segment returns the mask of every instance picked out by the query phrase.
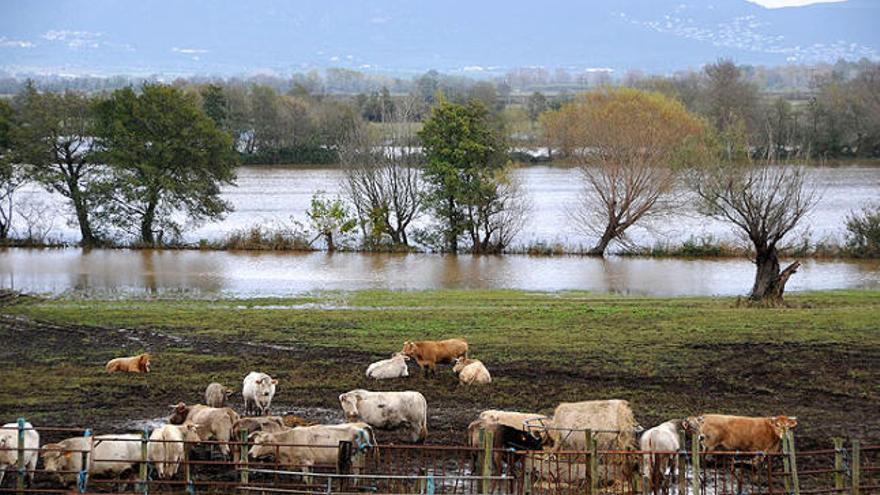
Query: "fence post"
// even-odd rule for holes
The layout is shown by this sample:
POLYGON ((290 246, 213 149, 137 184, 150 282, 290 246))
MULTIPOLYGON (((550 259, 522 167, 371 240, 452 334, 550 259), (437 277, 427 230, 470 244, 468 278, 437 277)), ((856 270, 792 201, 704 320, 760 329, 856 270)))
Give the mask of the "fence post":
POLYGON ((81 453, 81 469, 77 479, 77 487, 80 493, 85 493, 87 490, 89 469, 90 457, 92 448, 91 433, 91 429, 86 429, 83 434, 84 442, 87 446, 81 453))
POLYGON ((687 453, 686 432, 682 429, 679 433, 680 449, 678 457, 678 478, 679 486, 678 490, 680 495, 686 495, 687 491, 687 453))
POLYGON ((800 495, 799 481, 796 457, 796 452, 794 436, 794 432, 790 429, 785 432, 785 436, 787 437, 788 451, 788 455, 790 459, 791 472, 792 476, 792 485, 795 495, 800 495))
POLYGON ((148 444, 150 433, 149 428, 145 426, 142 431, 141 450, 140 476, 141 484, 141 490, 144 495, 148 494, 148 444))
POLYGON ((833 443, 835 452, 834 467, 835 473, 834 471, 835 490, 840 491, 844 490, 843 465, 843 447, 844 439, 839 437, 833 437, 833 443))
POLYGON ((598 446, 596 437, 591 429, 585 432, 589 450, 590 474, 590 490, 591 495, 598 495, 599 491, 598 478, 598 446))
POLYGON ((532 495, 532 482, 531 477, 534 467, 533 454, 525 454, 523 461, 523 471, 524 469, 523 478, 523 495, 532 495))
MULTIPOLYGON (((247 441, 248 439, 248 429, 242 429, 239 434, 239 454, 240 484, 245 485, 249 484, 248 455, 247 441)), ((277 454, 276 456, 276 462, 277 460, 277 454)))
POLYGON ((190 448, 186 441, 186 437, 184 437, 183 446, 184 450, 183 455, 184 482, 186 483, 186 493, 189 495, 195 495, 195 488, 192 477, 190 462, 190 454, 189 452, 190 448))
POLYGON ((492 474, 492 462, 493 432, 488 430, 483 432, 483 434, 481 438, 483 450, 482 469, 482 493, 486 494, 491 493, 491 482, 490 478, 492 474))
POLYGON ((852 464, 851 468, 852 476, 852 495, 860 495, 860 440, 852 440, 852 464))
POLYGON ((692 437, 691 447, 692 449, 692 487, 693 495, 701 495, 700 456, 700 442, 699 435, 695 434, 692 437))
POLYGON ((25 459, 25 419, 20 417, 17 421, 17 475, 16 484, 18 493, 24 493, 24 484, 26 472, 25 459))
POLYGON ((781 439, 783 458, 784 473, 783 477, 785 494, 792 494, 791 486, 793 477, 792 474, 790 458, 788 454, 788 438, 787 434, 783 434, 781 439))

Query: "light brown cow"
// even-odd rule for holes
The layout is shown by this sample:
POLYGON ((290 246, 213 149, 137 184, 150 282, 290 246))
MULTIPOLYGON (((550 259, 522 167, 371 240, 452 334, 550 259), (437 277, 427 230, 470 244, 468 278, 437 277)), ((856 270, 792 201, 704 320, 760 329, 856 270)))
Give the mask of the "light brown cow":
POLYGON ((752 417, 710 414, 697 417, 687 418, 683 423, 683 428, 699 433, 703 448, 708 451, 718 450, 727 451, 758 452, 778 452, 780 448, 782 435, 788 430, 797 426, 797 418, 785 416, 763 417, 752 417))
POLYGON ((457 358, 467 356, 468 348, 467 342, 461 339, 448 339, 440 341, 405 341, 401 353, 416 360, 416 361, 427 377, 429 370, 432 375, 436 375, 436 364, 451 363, 457 358))
POLYGON ((111 360, 106 364, 105 368, 108 373, 120 372, 139 373, 146 373, 150 372, 150 365, 151 355, 148 353, 144 353, 136 356, 117 358, 111 360))
MULTIPOLYGON (((169 423, 178 425, 190 421, 198 427, 197 432, 201 440, 215 439, 221 442, 229 442, 232 438, 233 425, 238 421, 239 415, 229 407, 215 408, 200 404, 189 406, 182 402, 177 404, 170 406, 174 411, 169 418, 169 423)), ((225 443, 221 443, 219 449, 223 455, 229 455, 229 446, 225 443)))

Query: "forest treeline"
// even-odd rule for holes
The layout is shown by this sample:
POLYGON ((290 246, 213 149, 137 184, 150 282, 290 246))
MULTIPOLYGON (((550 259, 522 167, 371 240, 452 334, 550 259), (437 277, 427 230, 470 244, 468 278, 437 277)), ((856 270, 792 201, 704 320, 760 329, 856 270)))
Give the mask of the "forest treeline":
MULTIPOLYGON (((384 86, 373 92, 344 96, 328 94, 298 82, 283 92, 269 85, 181 81, 169 84, 147 82, 106 92, 47 91, 30 81, 9 100, 0 100, 0 241, 9 237, 16 214, 32 225, 14 202, 15 190, 33 182, 67 199, 71 223, 78 226, 83 246, 124 245, 158 246, 179 243, 184 229, 221 218, 232 209, 220 194, 223 187, 234 185, 237 163, 339 163, 345 172, 342 196, 330 198, 316 191, 305 219, 284 232, 255 229, 232 233, 223 245, 232 248, 309 248, 319 241, 329 251, 354 241, 364 250, 426 250, 454 253, 490 254, 507 252, 530 212, 529 200, 511 172, 515 159, 563 159, 579 167, 582 192, 578 205, 564 205, 572 227, 596 241, 587 253, 602 256, 614 244, 628 246, 627 231, 654 216, 673 212, 686 201, 697 203, 702 214, 728 223, 746 239, 757 268, 752 299, 781 301, 785 283, 798 268, 797 262, 782 269, 779 258, 788 237, 818 203, 818 189, 800 162, 815 157, 880 157, 880 64, 865 63, 816 81, 815 95, 803 102, 763 94, 743 68, 723 59, 686 76, 633 78, 622 84, 605 84, 578 94, 532 92, 523 103, 511 103, 491 80, 449 88, 440 75, 428 73, 414 81, 410 93, 396 94, 384 86)), ((874 257, 880 252, 880 208, 870 205, 847 219, 847 254, 874 257)), ((18 238, 39 237, 28 231, 18 238)))

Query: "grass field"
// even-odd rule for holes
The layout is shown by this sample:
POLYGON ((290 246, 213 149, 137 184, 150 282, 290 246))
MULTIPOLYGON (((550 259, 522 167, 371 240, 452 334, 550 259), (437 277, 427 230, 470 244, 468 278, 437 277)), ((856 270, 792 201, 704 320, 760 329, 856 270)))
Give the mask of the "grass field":
MULTIPOLYGON (((7 422, 23 415, 39 426, 88 425, 102 433, 123 431, 141 420, 162 417, 174 401, 200 402, 207 383, 217 380, 240 391, 242 377, 251 370, 262 370, 280 379, 273 410, 291 412, 322 421, 341 420, 336 396, 349 389, 420 390, 429 400, 429 443, 461 443, 468 423, 483 409, 498 408, 550 413, 558 402, 606 398, 628 398, 640 423, 646 427, 671 418, 706 412, 758 415, 785 414, 798 416, 800 446, 828 446, 830 436, 858 437, 870 441, 880 440, 880 292, 864 291, 814 293, 791 296, 789 309, 740 308, 732 298, 689 298, 664 299, 598 296, 585 293, 537 293, 480 290, 464 291, 322 293, 300 298, 235 300, 121 300, 10 298, 0 306, 0 420, 7 422), (482 388, 459 387, 450 367, 441 367, 437 379, 425 380, 412 365, 410 378, 378 382, 367 381, 363 373, 369 363, 400 349, 404 340, 464 337, 470 342, 471 355, 484 361, 493 375, 493 384, 482 388), (146 351, 154 354, 153 372, 148 375, 106 375, 102 366, 109 358, 146 351)), ((233 396, 233 406, 241 408, 240 394, 233 396)))

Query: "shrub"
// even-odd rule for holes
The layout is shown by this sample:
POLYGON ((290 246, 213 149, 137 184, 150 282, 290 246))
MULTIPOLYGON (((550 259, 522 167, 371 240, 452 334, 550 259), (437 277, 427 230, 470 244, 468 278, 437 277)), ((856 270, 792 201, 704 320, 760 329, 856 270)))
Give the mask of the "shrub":
POLYGON ((849 254, 856 257, 880 257, 880 205, 875 206, 866 206, 859 212, 851 212, 846 221, 846 247, 849 254))

